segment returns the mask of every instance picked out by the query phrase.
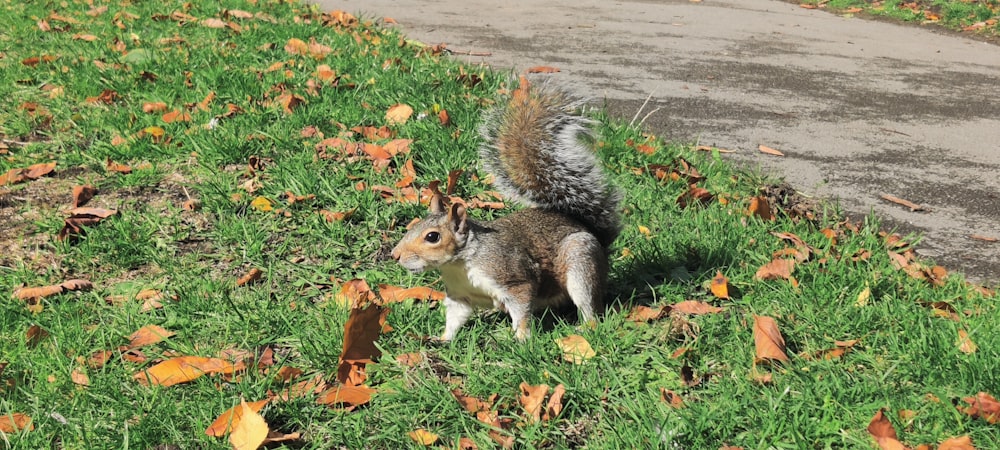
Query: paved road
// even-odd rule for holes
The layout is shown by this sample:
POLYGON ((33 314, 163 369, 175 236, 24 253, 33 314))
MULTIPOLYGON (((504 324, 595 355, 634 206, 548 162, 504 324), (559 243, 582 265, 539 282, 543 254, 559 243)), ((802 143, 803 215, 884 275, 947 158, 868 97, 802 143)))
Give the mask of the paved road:
POLYGON ((525 0, 316 0, 325 9, 342 9, 371 18, 392 17, 409 37, 431 44, 445 42, 451 50, 490 53, 487 57, 455 55, 468 62, 521 70, 538 64, 560 67, 558 76, 590 98, 604 99, 612 112, 630 120, 649 96, 650 100, 639 117, 658 108, 645 122, 647 129, 669 139, 691 141, 736 150, 732 160, 781 176, 806 195, 838 199, 843 209, 860 217, 873 210, 891 226, 926 235, 917 251, 988 286, 1000 283, 1000 244, 974 239, 972 235, 1000 238, 1000 47, 926 28, 844 17, 775 0, 554 0, 546 2, 525 0), (883 192, 924 205, 930 211, 916 212, 880 199, 883 192), (760 143, 786 153, 783 158, 758 153, 760 143))

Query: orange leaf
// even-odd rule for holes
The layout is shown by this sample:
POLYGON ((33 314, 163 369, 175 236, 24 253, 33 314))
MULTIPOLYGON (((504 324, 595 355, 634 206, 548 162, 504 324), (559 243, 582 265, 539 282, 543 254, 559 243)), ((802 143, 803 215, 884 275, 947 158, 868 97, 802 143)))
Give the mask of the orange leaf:
POLYGON ((106 170, 110 172, 115 172, 124 174, 128 174, 132 172, 132 168, 130 166, 114 162, 109 158, 106 161, 106 170))
POLYGON ((888 194, 883 193, 879 196, 884 200, 901 205, 910 209, 911 212, 916 211, 926 211, 926 209, 922 206, 907 200, 888 194))
POLYGON ((956 344, 960 350, 964 353, 969 354, 976 352, 978 347, 971 339, 968 334, 964 329, 958 329, 958 340, 956 344))
POLYGON ((685 300, 677 303, 671 306, 673 311, 677 311, 682 313, 695 315, 719 313, 719 312, 723 311, 723 308, 714 306, 704 302, 689 300, 685 300))
POLYGON ((70 377, 72 382, 80 386, 89 386, 90 382, 89 378, 85 372, 78 368, 75 368, 71 373, 70 377))
POLYGON ((766 221, 774 220, 774 217, 771 213, 769 202, 767 200, 764 196, 752 197, 748 211, 749 215, 755 215, 766 221))
POLYGON ((68 291, 85 290, 93 289, 93 285, 89 280, 75 279, 65 281, 59 285, 68 291))
POLYGON ((161 117, 164 123, 183 122, 188 122, 192 120, 191 115, 186 112, 176 109, 169 112, 163 114, 161 117))
POLYGON ((542 417, 543 422, 553 419, 559 415, 563 408, 562 399, 566 391, 564 384, 559 384, 554 388, 552 393, 546 406, 545 412, 542 417))
POLYGON ((409 119, 413 112, 413 108, 405 104, 396 104, 388 109, 385 116, 387 121, 390 125, 401 124, 405 123, 409 119))
POLYGON ((175 335, 176 334, 157 325, 145 325, 130 336, 130 341, 129 348, 137 348, 157 343, 175 335))
POLYGON ((365 308, 353 308, 345 325, 343 348, 339 361, 337 380, 346 385, 353 385, 360 384, 364 379, 363 370, 364 364, 372 363, 382 354, 375 344, 375 342, 381 333, 390 310, 378 305, 371 305, 365 308), (362 373, 358 374, 359 367, 362 373))
POLYGON ((458 389, 453 389, 451 392, 456 401, 467 411, 472 414, 475 414, 482 411, 488 411, 493 407, 493 403, 496 398, 496 394, 495 394, 485 401, 472 396, 468 396, 464 394, 458 389))
POLYGON ((334 387, 318 395, 316 403, 331 406, 343 406, 345 410, 350 411, 369 402, 373 393, 375 392, 372 388, 363 385, 355 386, 342 386, 334 387))
POLYGON ((225 411, 205 430, 205 434, 215 437, 220 437, 231 432, 231 430, 238 426, 243 416, 244 411, 243 406, 246 405, 251 412, 258 413, 271 399, 266 399, 249 403, 243 401, 239 404, 225 411))
POLYGON ((753 334, 755 343, 756 353, 755 362, 764 362, 772 360, 784 361, 788 361, 789 359, 785 352, 785 343, 774 319, 770 317, 754 315, 753 334))
POLYGON ((255 450, 259 448, 267 437, 269 430, 267 425, 263 418, 248 405, 245 401, 241 399, 241 417, 238 423, 233 424, 231 433, 229 439, 235 450, 255 450))
POLYGON ((49 174, 53 172, 56 166, 56 162, 52 162, 48 163, 40 163, 29 166, 25 174, 26 177, 33 180, 49 174))
POLYGON ((50 333, 38 325, 36 324, 30 326, 26 332, 26 346, 29 348, 33 348, 39 344, 43 340, 50 335, 50 333))
POLYGON ((529 73, 555 73, 560 72, 560 69, 550 66, 535 66, 527 69, 526 72, 529 73))
POLYGON ((767 146, 761 145, 759 145, 759 151, 766 154, 777 156, 783 156, 785 155, 781 152, 773 148, 767 146))
POLYGON ((378 297, 381 298, 382 304, 402 302, 408 299, 442 301, 445 297, 445 293, 425 286, 420 286, 408 288, 383 284, 379 284, 379 288, 378 297))
POLYGON ((376 299, 374 292, 372 292, 366 281, 362 279, 353 279, 343 283, 340 290, 335 296, 334 300, 338 305, 352 307, 363 306, 376 299))
POLYGON ((164 386, 170 386, 195 380, 205 374, 216 373, 230 374, 236 371, 236 366, 232 363, 223 359, 195 356, 181 356, 166 360, 148 369, 136 373, 133 378, 141 384, 145 385, 152 384, 164 386))
POLYGON ((401 354, 396 357, 396 361, 405 366, 410 367, 414 367, 425 359, 422 354, 417 352, 412 352, 408 353, 401 354))
POLYGON ((963 398, 964 402, 969 403, 970 406, 966 407, 958 406, 959 410, 974 418, 979 417, 992 424, 1000 423, 1000 403, 996 399, 986 392, 980 392, 974 397, 967 397, 963 398))
POLYGON ((794 260, 788 259, 774 259, 757 270, 755 277, 760 280, 789 279, 794 268, 794 260))
POLYGON ((966 436, 956 437, 947 439, 941 442, 937 448, 937 450, 976 450, 972 443, 971 439, 967 434, 966 436))
POLYGON ((627 319, 633 322, 642 323, 658 320, 670 310, 669 306, 664 305, 654 308, 642 305, 639 305, 632 308, 629 312, 627 319))
POLYGON ((261 279, 263 273, 260 269, 252 268, 243 276, 238 279, 235 286, 242 286, 254 283, 261 279))
POLYGON ((12 413, 12 414, 0 416, 0 432, 9 433, 15 433, 24 429, 33 430, 34 426, 30 417, 21 413, 12 413))
POLYGON ((712 280, 710 288, 711 292, 717 297, 723 299, 729 299, 729 289, 728 278, 723 275, 721 271, 717 271, 716 276, 712 280))
POLYGON ((542 407, 545 397, 549 390, 549 386, 544 384, 533 386, 523 381, 519 386, 521 393, 519 397, 519 401, 525 411, 530 422, 534 423, 541 420, 542 407))
POLYGON ((671 390, 660 387, 661 395, 661 401, 667 404, 676 409, 683 408, 684 404, 683 400, 680 395, 671 390))
POLYGON ((224 28, 227 26, 226 22, 220 19, 216 18, 207 18, 201 21, 202 26, 218 29, 224 28))

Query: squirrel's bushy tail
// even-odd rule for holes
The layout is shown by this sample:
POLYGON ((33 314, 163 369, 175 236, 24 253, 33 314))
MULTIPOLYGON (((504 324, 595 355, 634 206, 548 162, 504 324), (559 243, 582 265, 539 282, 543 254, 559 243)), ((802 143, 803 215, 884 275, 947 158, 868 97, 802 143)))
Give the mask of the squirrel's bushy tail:
POLYGON ((610 183, 598 161, 592 147, 591 128, 594 122, 576 113, 582 104, 559 91, 545 86, 534 86, 522 78, 520 87, 513 94, 508 102, 497 107, 487 114, 481 131, 486 141, 479 150, 485 169, 496 177, 496 187, 508 198, 530 207, 558 212, 577 219, 591 230, 606 249, 620 232, 619 206, 621 195, 610 183))

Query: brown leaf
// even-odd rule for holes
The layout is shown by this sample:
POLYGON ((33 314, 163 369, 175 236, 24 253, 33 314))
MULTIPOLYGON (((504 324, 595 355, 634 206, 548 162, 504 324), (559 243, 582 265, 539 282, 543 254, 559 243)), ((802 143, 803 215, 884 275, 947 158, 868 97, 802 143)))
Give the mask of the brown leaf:
POLYGON ((972 239, 978 240, 986 242, 996 242, 1000 241, 997 237, 987 236, 975 234, 968 236, 972 239))
POLYGON ((327 384, 323 379, 323 374, 318 375, 291 385, 286 389, 282 389, 274 398, 280 401, 288 401, 294 399, 315 395, 327 389, 327 384))
POLYGON ((700 203, 704 205, 710 203, 714 197, 708 190, 692 184, 687 191, 686 191, 677 198, 677 202, 680 207, 684 208, 696 202, 700 203))
POLYGON ((545 411, 542 417, 542 421, 548 421, 557 417, 561 412, 563 408, 562 399, 566 391, 564 384, 559 384, 554 389, 546 405, 545 411))
POLYGON ((128 165, 118 163, 113 161, 109 158, 107 158, 106 163, 106 170, 110 172, 114 172, 123 174, 127 174, 131 173, 133 169, 128 165))
POLYGON ((26 345, 28 348, 32 348, 36 347, 39 343, 50 335, 50 333, 36 324, 29 327, 26 332, 26 345))
POLYGON ((62 293, 64 289, 61 285, 49 285, 51 286, 33 287, 28 287, 16 289, 14 292, 14 297, 20 300, 31 301, 36 301, 42 298, 62 293))
POLYGON ((956 343, 958 349, 964 353, 968 354, 975 353, 978 347, 971 339, 968 334, 964 329, 958 329, 958 339, 956 343))
POLYGON ((472 396, 467 396, 458 389, 453 389, 451 392, 456 401, 467 411, 472 414, 484 411, 490 411, 496 398, 496 394, 495 394, 485 401, 472 396))
POLYGON ((243 401, 222 413, 205 431, 205 434, 215 437, 220 437, 231 432, 231 430, 238 426, 243 417, 244 409, 244 404, 251 412, 258 413, 271 399, 266 399, 258 401, 247 403, 243 401))
POLYGON ((248 405, 245 401, 241 399, 241 416, 239 422, 233 424, 229 440, 235 450, 257 450, 263 443, 269 432, 268 426, 262 417, 248 405))
POLYGON ((0 432, 9 433, 15 433, 25 429, 33 430, 34 426, 30 417, 21 413, 9 413, 11 414, 0 415, 0 432))
POLYGON ((60 284, 60 286, 66 290, 66 291, 89 290, 93 288, 93 284, 89 280, 77 279, 70 279, 60 284))
POLYGON ((89 378, 86 373, 81 370, 80 368, 76 368, 71 372, 70 377, 72 382, 77 385, 82 386, 89 386, 90 382, 89 378))
POLYGON ((748 214, 757 216, 763 220, 768 221, 774 220, 775 218, 771 213, 770 205, 766 197, 762 196, 758 196, 751 199, 748 209, 748 214))
POLYGON ((409 119, 413 112, 413 108, 405 104, 396 104, 389 108, 386 113, 386 120, 390 125, 403 124, 409 119))
POLYGON ((901 198, 888 194, 883 193, 879 196, 883 199, 903 206, 909 208, 911 212, 914 211, 926 211, 926 209, 922 206, 901 198))
POLYGON ((294 367, 288 366, 284 366, 279 369, 275 375, 276 378, 284 383, 288 383, 290 382, 304 373, 303 370, 294 367))
POLYGON ((422 362, 424 358, 422 354, 418 352, 412 352, 408 353, 401 354, 396 357, 397 362, 404 366, 410 367, 414 367, 418 364, 422 362))
POLYGON ((343 283, 339 292, 335 295, 334 300, 338 305, 348 307, 358 307, 366 305, 376 300, 375 292, 372 292, 366 281, 362 279, 353 279, 343 283))
POLYGON ((680 395, 671 390, 660 387, 661 397, 661 401, 676 409, 683 408, 684 406, 684 402, 680 395))
POLYGON ((967 407, 958 406, 958 409, 964 413, 974 418, 981 418, 992 424, 1000 423, 1000 403, 991 395, 985 392, 980 392, 974 397, 966 397, 961 400, 971 405, 967 407))
POLYGON ((129 348, 133 349, 157 343, 175 335, 176 333, 165 329, 157 325, 146 325, 135 332, 128 338, 130 339, 129 348))
POLYGON ((34 180, 50 174, 53 172, 56 166, 56 162, 51 162, 49 163, 40 163, 29 166, 26 171, 25 176, 30 179, 34 180))
POLYGON ((717 271, 716 276, 712 279, 710 288, 711 292, 718 298, 725 299, 730 299, 729 288, 729 279, 723 275, 721 271, 717 271))
POLYGON ((677 303, 671 306, 673 311, 675 311, 686 314, 698 315, 707 314, 712 314, 722 312, 723 308, 714 306, 710 304, 703 302, 691 300, 685 300, 677 303))
POLYGON ((195 356, 181 356, 166 360, 147 369, 136 373, 133 378, 141 384, 146 385, 152 384, 164 386, 170 386, 195 380, 203 375, 212 373, 231 374, 237 370, 237 366, 230 362, 219 358, 215 358, 195 356))
POLYGON ((899 441, 895 430, 892 424, 884 414, 884 410, 880 408, 867 427, 868 432, 873 436, 882 450, 903 450, 906 448, 899 441))
POLYGON ((375 343, 385 325, 390 309, 377 305, 371 305, 365 308, 352 308, 345 326, 343 348, 339 361, 337 380, 346 385, 359 385, 365 380, 364 365, 375 362, 381 354, 375 343))
POLYGON ((147 102, 142 105, 143 112, 148 113, 161 113, 167 111, 168 105, 164 102, 147 102))
POLYGON ((666 314, 670 311, 670 307, 666 305, 661 305, 654 308, 642 305, 639 305, 632 308, 627 316, 627 320, 638 323, 644 323, 661 319, 666 314))
POLYGON ((533 386, 523 381, 519 386, 520 392, 519 401, 526 413, 526 417, 531 423, 535 423, 541 420, 542 409, 542 405, 549 390, 549 386, 544 384, 533 386))
POLYGON ((72 207, 77 208, 86 204, 97 192, 96 188, 88 185, 84 185, 82 186, 74 186, 72 189, 72 207))
POLYGON ((341 406, 347 411, 351 411, 369 402, 375 390, 365 385, 351 386, 345 386, 341 385, 332 388, 318 395, 316 403, 334 407, 341 406))
POLYGON ((782 152, 773 148, 763 145, 759 145, 759 151, 763 153, 775 156, 785 156, 782 152))
POLYGON ((165 123, 182 122, 188 122, 192 120, 191 114, 180 110, 176 109, 165 113, 161 116, 161 120, 165 123))
POLYGON ((216 18, 207 18, 201 21, 201 25, 210 28, 221 29, 227 26, 226 22, 220 19, 216 18))
POLYGON ((774 319, 770 317, 753 315, 754 322, 753 327, 753 335, 755 343, 756 353, 755 362, 769 362, 773 360, 782 361, 790 360, 785 352, 785 343, 774 319))
POLYGON ((560 72, 560 69, 550 66, 532 66, 525 71, 528 73, 555 73, 560 72))
POLYGON ((263 274, 261 270, 256 268, 252 268, 243 276, 238 279, 235 286, 242 286, 254 283, 260 280, 263 274))
POLYGON ((759 268, 754 276, 759 280, 790 279, 793 269, 794 271, 795 261, 790 259, 773 259, 773 260, 759 268))

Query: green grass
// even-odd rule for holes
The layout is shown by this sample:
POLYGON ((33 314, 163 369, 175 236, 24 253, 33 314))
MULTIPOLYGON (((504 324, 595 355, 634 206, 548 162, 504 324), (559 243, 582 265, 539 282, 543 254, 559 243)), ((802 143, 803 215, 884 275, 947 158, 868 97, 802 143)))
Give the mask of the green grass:
MULTIPOLYGON (((0 414, 27 413, 36 428, 2 436, 2 448, 228 448, 226 439, 205 436, 205 427, 240 399, 259 400, 284 387, 273 374, 285 365, 334 380, 349 311, 335 301, 340 281, 361 278, 371 284, 442 287, 434 274, 412 276, 385 255, 423 206, 386 201, 356 183, 393 186, 400 166, 412 158, 421 187, 462 167, 458 193, 468 197, 492 188, 475 180, 478 114, 508 87, 509 75, 455 64, 374 25, 324 25, 320 11, 286 2, 183 2, 105 3, 109 10, 91 17, 88 4, 3 3, 0 24, 0 134, 7 149, 0 159, 0 172, 50 160, 59 161, 55 175, 0 189, 0 305, 0 414), (369 160, 317 159, 318 136, 302 137, 307 126, 333 138, 356 126, 384 126, 386 109, 400 102, 414 107, 410 121, 389 126, 398 138, 412 139, 411 153, 395 156, 391 170, 376 171, 369 160), (233 380, 211 375, 170 387, 144 387, 132 375, 171 354, 213 356, 228 348, 260 353, 273 348, 276 362, 267 372, 249 369, 233 380), (100 189, 90 205, 119 210, 73 242, 56 242, 73 185, 88 183, 100 189), (96 287, 44 298, 37 313, 11 295, 16 288, 56 284, 71 278, 89 279, 96 287), (142 349, 147 362, 122 361, 118 350, 133 332, 150 323, 165 327, 177 335, 142 349), (225 9, 267 14, 254 19, 230 18, 241 30, 212 28, 169 18, 176 11, 202 19, 222 17, 225 9), (291 37, 328 46, 332 52, 320 59, 288 53, 284 48, 291 37), (189 112, 192 121, 165 123, 160 114, 143 112, 146 101, 189 112), (163 308, 146 311, 131 297, 145 288, 164 292, 163 308), (321 63, 333 68, 340 81, 313 89, 321 63), (289 113, 273 100, 286 91, 305 100, 289 113), (265 271, 260 283, 238 287, 235 281, 252 267, 265 271), (86 360, 101 350, 115 350, 115 357, 99 368, 86 360), (137 168, 127 176, 104 170, 107 159, 137 168), (319 210, 355 212, 343 222, 326 222, 319 210), (25 337, 32 324, 50 333, 33 347, 25 337), (112 104, 87 102, 107 89, 118 94, 112 104), (90 386, 76 386, 69 376, 75 370, 88 374, 90 386), (266 197, 279 212, 251 207, 256 197, 266 197), (32 67, 21 61, 47 55, 59 57, 32 67), (164 139, 141 135, 147 127, 162 127, 164 139), (182 208, 189 195, 203 204, 196 212, 182 208), (435 113, 446 109, 453 123, 443 127, 435 113), (289 204, 285 192, 316 197, 289 204), (250 175, 249 157, 265 161, 250 175), (72 38, 79 33, 97 36, 94 42, 72 38), (215 92, 205 111, 195 105, 215 92), (226 117, 228 103, 243 111, 226 117)), ((483 399, 498 393, 496 407, 521 448, 717 448, 724 443, 751 448, 871 448, 866 425, 879 408, 887 408, 903 441, 912 446, 969 434, 980 449, 1000 440, 1000 428, 958 412, 952 403, 983 390, 1000 395, 1000 330, 996 296, 982 296, 955 273, 940 287, 893 268, 875 217, 853 231, 830 209, 813 221, 781 215, 773 222, 746 215, 749 200, 771 181, 734 169, 717 155, 655 140, 656 153, 643 156, 630 145, 647 138, 614 118, 602 117, 600 155, 625 195, 625 231, 614 246, 611 308, 594 330, 549 315, 535 323, 531 341, 519 345, 502 314, 485 314, 471 321, 451 345, 429 345, 423 337, 439 334, 445 322, 442 308, 414 300, 392 305, 388 323, 395 329, 378 340, 385 355, 368 369, 368 384, 379 391, 368 405, 351 412, 328 408, 308 397, 266 406, 261 413, 272 429, 304 434, 291 448, 416 448, 406 433, 420 427, 441 435, 440 444, 453 449, 464 435, 485 449, 492 445, 489 429, 451 398, 452 388, 483 399), (727 201, 680 208, 675 201, 688 187, 684 180, 662 181, 633 169, 652 164, 672 164, 681 156, 707 177, 699 185, 727 201), (756 270, 787 245, 771 232, 793 232, 817 250, 814 258, 795 267, 797 284, 755 279, 756 270), (557 419, 535 424, 522 420, 517 391, 519 383, 566 385, 565 409, 557 419), (754 367, 753 314, 776 317, 792 359, 787 365, 754 367), (724 312, 635 324, 625 318, 633 304, 669 305, 690 298, 723 306, 724 312), (598 355, 581 365, 566 363, 553 339, 581 333, 598 355), (732 300, 714 299, 706 286, 720 270, 738 293, 732 300), (805 359, 848 338, 861 341, 840 359, 805 359), (968 332, 979 351, 966 355, 955 346, 959 328, 968 332), (675 410, 660 400, 660 388, 677 391, 687 407, 675 410), (960 321, 937 316, 924 303, 951 303, 960 321), (395 362, 397 354, 422 353, 425 361, 411 368, 395 362), (821 232, 824 227, 838 232, 835 245, 821 232), (872 254, 868 260, 851 260, 862 248, 872 254), (755 380, 763 372, 774 375, 770 384, 755 380), (866 288, 871 295, 862 306, 857 299, 866 288), (689 369, 700 383, 683 379, 689 369)), ((472 211, 482 219, 509 213, 472 211)))
POLYGON ((834 12, 851 15, 858 13, 895 20, 932 25, 994 39, 1000 34, 1000 0, 886 0, 882 1, 862 0, 803 0, 802 4, 818 6, 834 12))

